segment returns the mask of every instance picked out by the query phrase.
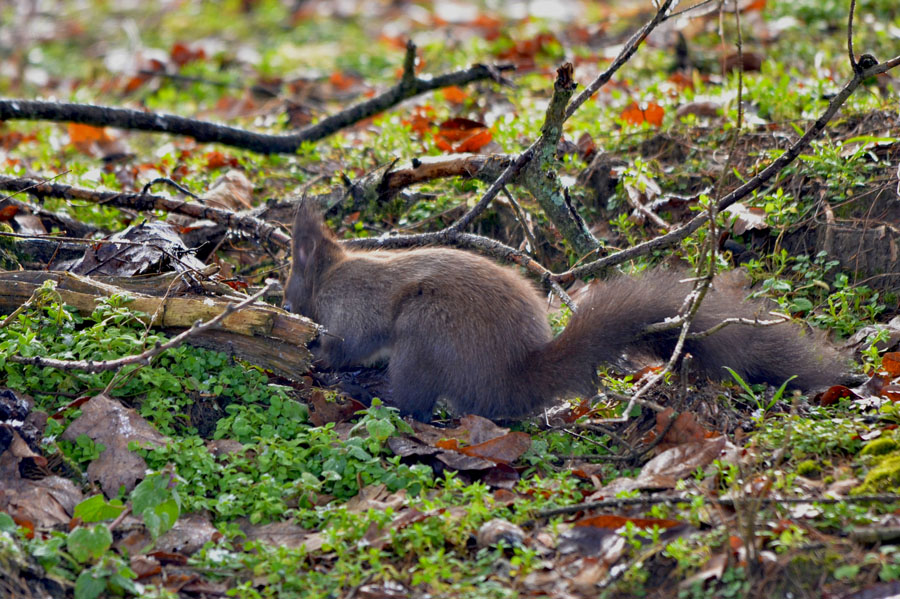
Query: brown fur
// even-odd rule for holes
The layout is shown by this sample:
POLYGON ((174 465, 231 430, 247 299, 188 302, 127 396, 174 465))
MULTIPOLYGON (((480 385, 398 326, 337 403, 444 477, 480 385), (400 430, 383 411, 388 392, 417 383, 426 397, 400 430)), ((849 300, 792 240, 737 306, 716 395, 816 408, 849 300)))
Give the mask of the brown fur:
MULTIPOLYGON (((293 229, 293 263, 285 294, 285 308, 308 316, 326 328, 315 354, 333 369, 362 364, 387 356, 392 404, 422 421, 430 420, 435 401, 444 397, 458 413, 475 413, 491 418, 521 418, 559 398, 594 394, 597 364, 616 361, 627 348, 639 347, 667 357, 674 347, 676 332, 640 337, 645 326, 675 315, 689 290, 676 273, 654 271, 635 278, 621 276, 595 283, 565 330, 554 339, 546 320, 545 302, 531 283, 516 271, 469 252, 444 248, 365 252, 342 250, 308 201, 300 204, 293 229)), ((704 339, 689 341, 685 347, 702 373, 715 378, 728 377, 722 366, 730 366, 748 381, 780 384, 795 374, 794 386, 808 388, 828 383, 843 369, 834 353, 812 342, 800 327, 791 324, 764 328, 732 325, 704 339)), ((765 310, 762 303, 743 303, 739 293, 726 289, 712 289, 694 320, 693 330, 704 330, 731 316, 751 317, 765 310)))

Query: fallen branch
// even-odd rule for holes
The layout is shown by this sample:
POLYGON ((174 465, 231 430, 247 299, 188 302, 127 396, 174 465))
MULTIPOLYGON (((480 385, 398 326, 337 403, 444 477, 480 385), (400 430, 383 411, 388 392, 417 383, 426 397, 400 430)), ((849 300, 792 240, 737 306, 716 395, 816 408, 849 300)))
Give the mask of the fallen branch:
POLYGON ((502 80, 500 72, 514 68, 509 65, 475 65, 467 69, 430 78, 418 77, 414 73, 415 45, 410 41, 407 45, 403 76, 395 86, 379 95, 326 118, 295 133, 286 135, 273 135, 257 133, 238 128, 175 115, 150 113, 139 110, 93 105, 25 100, 0 100, 0 120, 38 120, 60 122, 69 122, 189 136, 202 143, 218 143, 266 154, 295 154, 303 143, 321 140, 348 126, 381 112, 411 97, 433 90, 451 86, 459 86, 485 79, 502 80))
MULTIPOLYGON (((50 197, 66 199, 77 199, 94 203, 142 211, 162 210, 168 212, 185 215, 197 219, 207 219, 239 231, 246 233, 263 242, 270 242, 281 248, 289 248, 291 238, 278 227, 249 216, 241 215, 231 211, 150 194, 100 191, 32 179, 0 175, 0 189, 29 194, 41 200, 50 197)), ((0 201, 0 208, 13 200, 8 198, 0 201)))

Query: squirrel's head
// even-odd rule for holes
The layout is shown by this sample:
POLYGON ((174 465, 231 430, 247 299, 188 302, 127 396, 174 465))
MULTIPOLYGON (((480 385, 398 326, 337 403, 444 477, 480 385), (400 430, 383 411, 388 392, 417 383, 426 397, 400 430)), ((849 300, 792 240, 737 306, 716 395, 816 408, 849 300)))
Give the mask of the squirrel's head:
POLYGON ((319 279, 333 264, 342 258, 343 251, 334 239, 332 234, 327 228, 319 211, 311 200, 304 198, 299 202, 292 230, 292 264, 285 291, 283 309, 315 318, 312 312, 315 289, 319 279))

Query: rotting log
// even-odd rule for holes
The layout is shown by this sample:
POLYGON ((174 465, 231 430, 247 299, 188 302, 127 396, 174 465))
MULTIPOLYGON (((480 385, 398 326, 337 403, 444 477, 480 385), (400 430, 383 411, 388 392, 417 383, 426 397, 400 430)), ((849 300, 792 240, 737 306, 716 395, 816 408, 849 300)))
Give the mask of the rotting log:
MULTIPOLYGON (((17 272, 0 272, 0 313, 8 314, 26 302, 45 281, 53 279, 62 302, 73 307, 82 315, 89 315, 96 307, 98 300, 113 294, 126 294, 134 299, 128 307, 148 315, 141 322, 173 332, 180 332, 199 320, 206 321, 221 313, 230 302, 226 298, 194 295, 165 296, 165 292, 172 280, 171 276, 159 275, 154 288, 154 281, 106 277, 100 280, 64 272, 21 271, 17 272), (146 293, 152 289, 162 292, 154 295, 146 293), (140 287, 144 293, 134 290, 140 287)), ((226 316, 217 330, 192 336, 187 340, 189 344, 227 353, 287 377, 295 379, 307 372, 311 361, 311 355, 306 345, 318 335, 318 325, 303 317, 288 313, 273 306, 255 305, 226 316)))

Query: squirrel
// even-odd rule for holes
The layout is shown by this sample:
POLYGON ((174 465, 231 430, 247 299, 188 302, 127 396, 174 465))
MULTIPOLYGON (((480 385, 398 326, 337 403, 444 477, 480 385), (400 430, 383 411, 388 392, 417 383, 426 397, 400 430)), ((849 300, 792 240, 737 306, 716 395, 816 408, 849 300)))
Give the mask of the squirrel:
MULTIPOLYGON (((457 414, 471 413, 494 419, 522 419, 557 399, 596 394, 598 364, 614 362, 628 349, 647 350, 666 358, 673 350, 680 329, 644 336, 645 326, 677 315, 690 288, 679 283, 680 273, 656 269, 636 277, 620 275, 593 283, 564 330, 554 338, 547 321, 545 301, 534 285, 515 269, 465 251, 451 248, 363 251, 346 250, 339 244, 312 203, 306 200, 299 203, 293 227, 292 264, 284 296, 284 309, 310 317, 326 329, 312 347, 315 358, 332 369, 371 364, 386 358, 391 404, 420 421, 430 421, 436 400, 445 399, 457 414)), ((729 366, 747 382, 780 385, 796 374, 789 386, 806 389, 825 386, 845 370, 836 352, 813 341, 799 325, 790 323, 761 327, 733 324, 705 337, 688 340, 683 349, 693 355, 695 369, 718 380, 728 375, 722 367, 729 366)), ((705 331, 729 317, 753 317, 767 309, 763 302, 744 302, 740 291, 712 286, 692 322, 692 331, 705 331)))

